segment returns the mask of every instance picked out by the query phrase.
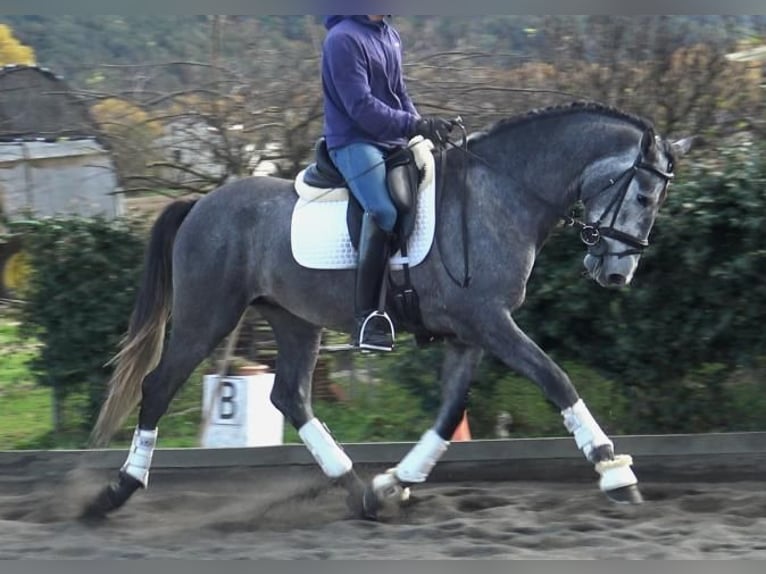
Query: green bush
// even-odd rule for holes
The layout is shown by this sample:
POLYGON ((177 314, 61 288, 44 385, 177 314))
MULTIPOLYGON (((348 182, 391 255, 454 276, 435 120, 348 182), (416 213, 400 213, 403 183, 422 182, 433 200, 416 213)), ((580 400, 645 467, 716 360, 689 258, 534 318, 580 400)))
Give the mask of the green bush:
POLYGON ((15 231, 22 234, 24 248, 28 254, 31 267, 30 283, 25 293, 25 303, 22 313, 22 330, 25 336, 36 337, 40 343, 40 354, 32 360, 31 367, 38 383, 52 388, 59 408, 68 397, 74 402, 71 424, 84 428, 90 428, 100 406, 111 370, 105 363, 115 354, 122 336, 126 332, 144 249, 144 236, 135 225, 127 221, 111 221, 101 218, 88 219, 56 217, 16 224, 15 231))
MULTIPOLYGON (((766 421, 766 356, 761 356, 751 365, 747 367, 741 367, 729 373, 728 377, 722 382, 722 394, 727 415, 726 420, 720 425, 721 430, 732 431, 760 431, 764 429, 764 421, 766 421)), ((714 410, 716 405, 711 405, 714 410)))

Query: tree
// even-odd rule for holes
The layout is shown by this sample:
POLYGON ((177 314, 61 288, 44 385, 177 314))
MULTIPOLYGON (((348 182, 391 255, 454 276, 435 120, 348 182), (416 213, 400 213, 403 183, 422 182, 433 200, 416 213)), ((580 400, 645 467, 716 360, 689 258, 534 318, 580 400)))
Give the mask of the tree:
POLYGON ((209 58, 145 64, 114 64, 98 66, 99 83, 79 92, 83 98, 96 103, 91 108, 103 129, 105 138, 117 155, 124 191, 165 191, 206 192, 231 179, 258 173, 271 173, 287 177, 294 176, 311 157, 314 144, 321 131, 322 100, 318 72, 318 30, 313 18, 305 17, 292 21, 286 36, 267 33, 271 21, 215 16, 209 22, 209 58), (185 85, 179 88, 167 84, 168 76, 184 77, 185 85), (239 48, 232 57, 231 43, 239 48))
POLYGON ((32 48, 21 43, 13 34, 13 30, 6 24, 0 24, 0 65, 16 64, 31 65, 35 65, 35 55, 32 48))
POLYGON ((153 142, 162 134, 162 126, 157 122, 153 122, 145 111, 134 104, 118 98, 104 98, 90 108, 92 114, 109 143, 115 159, 119 174, 134 173, 143 171, 145 165, 152 160, 151 149, 153 142))

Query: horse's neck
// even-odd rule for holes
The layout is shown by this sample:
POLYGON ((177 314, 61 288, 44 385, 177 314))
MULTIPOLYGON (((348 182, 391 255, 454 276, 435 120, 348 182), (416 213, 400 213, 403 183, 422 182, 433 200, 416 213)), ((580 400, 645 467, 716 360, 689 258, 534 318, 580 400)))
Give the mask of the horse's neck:
POLYGON ((483 143, 477 149, 479 169, 486 168, 498 182, 496 186, 488 186, 487 189, 498 189, 507 194, 507 200, 513 205, 521 205, 534 210, 534 203, 541 203, 548 206, 553 219, 568 211, 577 200, 579 186, 587 169, 600 160, 612 156, 620 149, 627 149, 630 142, 640 140, 640 135, 635 127, 615 122, 613 131, 602 130, 604 123, 586 123, 572 117, 570 122, 564 121, 552 125, 545 138, 532 132, 528 126, 509 131, 483 143))
MULTIPOLYGON (((472 158, 470 162, 469 191, 470 203, 491 206, 485 213, 487 218, 512 223, 515 227, 522 226, 538 229, 544 236, 547 228, 552 227, 576 200, 576 190, 571 186, 577 175, 576 170, 563 170, 554 166, 534 167, 540 160, 533 154, 529 154, 520 146, 509 145, 504 155, 497 155, 497 149, 492 153, 472 158)), ((461 187, 463 175, 460 169, 453 169, 447 178, 451 185, 461 187)), ((459 157, 455 165, 461 165, 459 157)))

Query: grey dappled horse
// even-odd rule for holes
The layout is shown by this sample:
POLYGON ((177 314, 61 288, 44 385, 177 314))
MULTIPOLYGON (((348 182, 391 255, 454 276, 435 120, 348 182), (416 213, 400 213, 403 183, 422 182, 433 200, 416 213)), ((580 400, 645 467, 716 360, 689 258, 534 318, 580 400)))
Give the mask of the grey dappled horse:
POLYGON ((647 121, 601 105, 578 103, 536 111, 503 121, 468 138, 466 149, 454 147, 447 152, 438 197, 436 237, 426 259, 411 270, 412 284, 419 294, 423 324, 429 333, 444 339, 447 348, 442 373, 443 401, 434 423, 397 466, 366 484, 355 473, 352 462, 311 410, 311 377, 318 355, 322 328, 350 332, 354 326, 354 270, 311 270, 298 265, 291 254, 290 220, 297 197, 291 180, 259 176, 230 183, 194 202, 173 202, 154 223, 141 285, 126 340, 116 359, 115 372, 93 436, 95 444, 105 444, 140 399, 140 414, 130 452, 114 483, 106 487, 86 509, 87 515, 102 515, 121 506, 137 488, 146 486, 159 422, 176 392, 205 357, 234 329, 247 307, 253 305, 272 327, 279 350, 271 400, 295 428, 327 476, 347 489, 349 505, 356 515, 374 518, 382 504, 405 499, 411 485, 423 482, 446 449, 466 406, 471 376, 485 351, 496 356, 511 369, 531 379, 561 411, 564 424, 587 459, 601 476, 599 486, 610 498, 621 503, 642 501, 629 456, 614 454, 613 445, 580 398, 566 374, 516 325, 511 315, 522 303, 535 258, 550 233, 578 201, 584 205, 584 222, 575 221, 588 250, 584 263, 589 275, 604 287, 629 285, 672 176, 674 161, 690 148, 690 139, 670 143, 657 135, 647 121), (464 245, 468 246, 471 280, 467 285, 455 279, 454 271, 464 267, 464 245), (165 325, 172 315, 173 328, 163 351, 165 325))

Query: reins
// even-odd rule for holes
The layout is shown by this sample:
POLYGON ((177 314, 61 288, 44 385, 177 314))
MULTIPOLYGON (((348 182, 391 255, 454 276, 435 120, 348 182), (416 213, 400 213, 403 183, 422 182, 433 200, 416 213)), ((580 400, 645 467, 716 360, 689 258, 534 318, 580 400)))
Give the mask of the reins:
MULTIPOLYGON (((462 192, 460 198, 461 230, 461 235, 463 258, 463 277, 460 281, 452 272, 445 261, 441 242, 442 234, 437 231, 436 239, 443 267, 452 281, 461 288, 467 288, 470 284, 472 277, 470 273, 470 240, 467 215, 468 208, 467 159, 470 155, 484 161, 467 150, 468 137, 462 120, 459 116, 451 122, 460 129, 463 137, 462 147, 458 146, 448 138, 445 143, 463 152, 462 171, 462 192)), ((440 148, 438 165, 439 177, 437 188, 437 213, 438 223, 441 223, 440 208, 444 191, 444 183, 446 176, 446 145, 440 148)))

